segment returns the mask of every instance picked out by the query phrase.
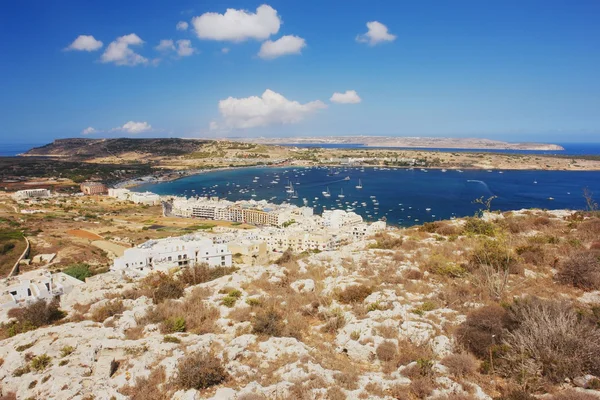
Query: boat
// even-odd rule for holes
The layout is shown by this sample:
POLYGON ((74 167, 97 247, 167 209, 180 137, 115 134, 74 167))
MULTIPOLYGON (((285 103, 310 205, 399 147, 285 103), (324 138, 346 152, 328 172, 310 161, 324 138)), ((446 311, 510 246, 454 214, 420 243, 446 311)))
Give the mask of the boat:
POLYGON ((294 191, 292 195, 291 194, 291 198, 296 199, 298 198, 298 194, 297 191, 294 191))
POLYGON ((350 179, 350 178, 351 177, 347 176, 342 180, 347 181, 351 180, 350 179))
POLYGON ((358 185, 355 186, 356 189, 361 189, 363 188, 360 178, 359 181, 358 185))
POLYGON ((343 193, 343 189, 340 189, 340 195, 339 193, 338 198, 344 198, 345 196, 343 193))
POLYGON ((293 194, 294 194, 295 190, 294 192, 293 186, 290 182, 290 186, 289 184, 287 191, 286 189, 286 193, 293 194))
POLYGON ((322 192, 323 196, 328 198, 329 197, 331 196, 328 186, 327 189, 325 192, 322 192))
POLYGON ((253 191, 251 195, 251 197, 256 197, 257 196, 254 190, 253 191))

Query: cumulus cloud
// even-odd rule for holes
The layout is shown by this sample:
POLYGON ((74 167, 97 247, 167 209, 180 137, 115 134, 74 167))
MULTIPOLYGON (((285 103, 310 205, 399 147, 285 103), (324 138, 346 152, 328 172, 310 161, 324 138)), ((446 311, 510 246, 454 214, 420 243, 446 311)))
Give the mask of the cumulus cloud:
POLYGON ((157 50, 163 52, 172 51, 170 50, 175 50, 175 48, 173 40, 168 39, 164 39, 159 42, 159 44, 154 48, 157 50))
POLYGON ((145 42, 135 34, 133 33, 125 36, 118 37, 115 41, 111 42, 105 51, 102 55, 101 60, 104 63, 113 63, 120 66, 134 66, 140 64, 144 64, 148 63, 148 59, 134 52, 129 46, 137 46, 141 45, 145 42))
POLYGON ((371 21, 366 23, 368 30, 365 34, 358 35, 356 39, 359 42, 363 43, 367 43, 372 46, 383 42, 390 41, 394 41, 397 35, 389 34, 387 26, 377 21, 371 21))
POLYGON ((276 34, 279 30, 281 22, 276 10, 267 5, 262 5, 257 8, 255 13, 244 10, 228 9, 222 14, 212 12, 206 13, 192 19, 192 24, 199 39, 240 42, 248 39, 265 40, 272 34, 276 34))
POLYGON ((89 35, 79 35, 65 50, 69 51, 73 50, 78 51, 89 51, 87 52, 95 51, 99 49, 103 46, 103 42, 96 40, 93 36, 89 35))
POLYGON ((87 127, 80 133, 83 135, 88 135, 98 133, 99 131, 92 127, 87 127))
POLYGON ((345 104, 353 104, 360 103, 361 99, 355 90, 348 90, 343 93, 335 92, 329 100, 334 103, 345 104))
POLYGON ((179 21, 176 25, 176 29, 180 31, 184 31, 188 29, 189 26, 187 22, 183 21, 179 21))
POLYGON ((182 40, 178 40, 177 43, 177 53, 180 57, 184 57, 189 56, 195 53, 197 51, 191 45, 191 41, 186 39, 182 40))
POLYGON ((324 103, 318 100, 302 104, 296 101, 292 101, 287 99, 282 95, 271 90, 267 89, 261 97, 253 96, 245 98, 236 98, 230 97, 219 102, 219 110, 227 127, 234 128, 249 128, 265 126, 275 124, 293 124, 299 122, 309 115, 319 110, 327 107, 324 103))
POLYGON ((114 128, 110 131, 120 131, 125 132, 131 134, 137 134, 149 131, 152 129, 151 125, 146 122, 139 122, 129 121, 120 127, 114 128))
POLYGON ((258 56, 264 59, 273 59, 284 55, 295 54, 300 54, 302 49, 306 46, 305 40, 300 37, 292 35, 286 35, 275 41, 267 40, 261 46, 258 56))

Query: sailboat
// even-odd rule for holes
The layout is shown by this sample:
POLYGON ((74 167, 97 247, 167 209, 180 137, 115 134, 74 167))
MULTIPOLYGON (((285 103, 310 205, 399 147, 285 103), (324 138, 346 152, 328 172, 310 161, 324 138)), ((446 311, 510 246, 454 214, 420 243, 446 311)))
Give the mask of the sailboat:
POLYGON ((343 193, 343 189, 340 189, 340 195, 339 193, 338 198, 344 198, 345 196, 343 193))
POLYGON ((287 193, 292 194, 294 193, 293 184, 290 183, 287 190, 286 191, 287 193))
POLYGON ((363 188, 360 178, 359 181, 358 185, 355 186, 356 189, 361 189, 363 188))
POLYGON ((292 195, 291 194, 291 198, 296 199, 298 198, 298 194, 297 191, 294 191, 292 195))
POLYGON ((331 196, 328 186, 326 191, 322 192, 323 196, 328 198, 329 197, 331 196))

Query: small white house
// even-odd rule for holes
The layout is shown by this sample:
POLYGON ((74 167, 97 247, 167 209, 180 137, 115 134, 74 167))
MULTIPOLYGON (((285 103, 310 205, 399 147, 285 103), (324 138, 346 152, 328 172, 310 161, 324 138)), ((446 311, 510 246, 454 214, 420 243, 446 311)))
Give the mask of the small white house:
POLYGON ((59 296, 67 294, 76 286, 85 283, 62 272, 53 274, 46 270, 42 269, 27 272, 17 276, 4 279, 0 281, 0 308, 4 311, 19 306, 25 305, 40 299, 44 299, 49 300, 59 296))
POLYGON ((212 267, 221 266, 232 266, 232 255, 225 244, 214 244, 212 240, 199 235, 191 234, 179 237, 156 240, 150 240, 133 248, 125 250, 124 255, 115 259, 111 270, 134 275, 146 275, 153 271, 165 271, 177 267, 186 267, 205 263, 212 267))

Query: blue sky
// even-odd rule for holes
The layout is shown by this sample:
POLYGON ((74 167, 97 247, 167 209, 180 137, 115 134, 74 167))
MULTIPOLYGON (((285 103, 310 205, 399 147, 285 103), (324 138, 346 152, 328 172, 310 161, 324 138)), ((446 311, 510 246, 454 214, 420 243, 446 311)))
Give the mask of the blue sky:
POLYGON ((561 1, 490 1, 472 0, 440 1, 277 0, 266 2, 209 0, 147 1, 6 0, 0 9, 0 131, 2 142, 41 143, 61 137, 174 137, 372 135, 482 137, 518 141, 599 142, 600 136, 600 0, 561 1), (93 36, 73 46, 81 50, 66 50, 81 35, 93 36), (188 23, 188 30, 177 30, 178 21, 188 23), (155 49, 163 39, 162 51, 155 49))

